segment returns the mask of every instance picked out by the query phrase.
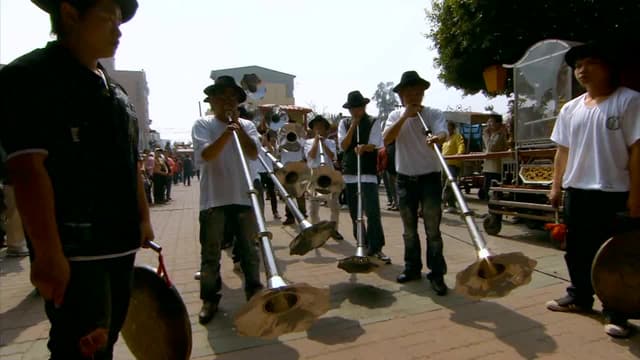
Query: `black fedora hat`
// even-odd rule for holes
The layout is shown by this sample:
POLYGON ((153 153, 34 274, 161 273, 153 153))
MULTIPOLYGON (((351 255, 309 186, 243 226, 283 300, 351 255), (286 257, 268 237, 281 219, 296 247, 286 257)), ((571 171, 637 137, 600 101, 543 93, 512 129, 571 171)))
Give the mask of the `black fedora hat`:
POLYGON ((230 76, 223 75, 215 79, 214 84, 210 85, 204 89, 204 93, 209 96, 217 94, 222 90, 228 88, 232 88, 236 92, 238 103, 242 103, 246 100, 247 96, 245 92, 241 87, 237 85, 234 78, 230 76))
POLYGON ((324 123, 324 125, 328 128, 332 127, 331 126, 331 123, 326 118, 321 115, 318 115, 314 117, 308 124, 309 129, 313 129, 315 123, 320 122, 324 123))
POLYGON ((355 90, 357 91, 352 91, 348 94, 348 98, 346 103, 343 106, 343 108, 348 109, 357 107, 361 107, 369 103, 370 99, 364 97, 360 92, 360 91, 355 90))
MULTIPOLYGON (((125 23, 133 18, 138 8, 138 4, 137 0, 114 0, 119 5, 121 12, 122 18, 122 22, 125 23)), ((31 0, 34 4, 47 13, 51 13, 53 9, 60 6, 61 2, 66 1, 73 5, 79 3, 86 1, 87 0, 31 0)))
POLYGON ((602 60, 611 66, 614 66, 618 64, 620 60, 621 51, 620 47, 612 43, 606 44, 602 42, 591 42, 579 45, 578 45, 571 48, 565 55, 565 61, 570 67, 574 68, 577 61, 589 57, 596 58, 602 60))
POLYGON ((400 83, 393 88, 393 91, 397 93, 400 90, 405 87, 410 86, 420 85, 424 87, 424 90, 427 90, 430 86, 430 82, 420 77, 416 71, 407 71, 402 74, 400 83))

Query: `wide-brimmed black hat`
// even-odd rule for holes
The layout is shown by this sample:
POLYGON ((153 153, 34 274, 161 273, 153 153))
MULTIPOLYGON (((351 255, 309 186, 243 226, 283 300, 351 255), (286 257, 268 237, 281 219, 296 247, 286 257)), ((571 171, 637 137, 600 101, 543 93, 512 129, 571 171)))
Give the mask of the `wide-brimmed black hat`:
POLYGON ((410 86, 420 85, 424 87, 424 90, 427 90, 430 86, 430 82, 420 77, 416 71, 407 71, 402 74, 401 78, 400 83, 393 88, 393 91, 397 93, 403 88, 410 86))
POLYGON ((612 66, 618 64, 620 60, 621 50, 616 46, 612 44, 606 44, 602 42, 591 42, 584 44, 575 46, 565 53, 565 61, 570 67, 574 68, 577 61, 588 57, 596 58, 602 60, 612 66))
POLYGON ((223 75, 215 79, 214 84, 210 85, 204 89, 204 93, 209 96, 214 95, 227 88, 231 88, 235 90, 237 97, 238 103, 243 103, 247 97, 245 91, 241 87, 237 85, 234 78, 230 76, 223 75))
POLYGON ((360 107, 364 106, 370 102, 370 99, 364 97, 360 92, 361 91, 352 91, 348 94, 348 98, 347 101, 343 106, 343 108, 348 109, 353 108, 360 107))
MULTIPOLYGON (((122 22, 125 23, 133 18, 138 8, 138 4, 137 0, 114 0, 119 5, 121 12, 122 18, 122 22)), ((73 5, 74 4, 81 3, 88 0, 30 0, 41 9, 48 13, 52 12, 54 8, 59 7, 61 2, 66 1, 73 5)))
POLYGON ((308 127, 311 129, 313 129, 315 123, 322 122, 328 128, 332 127, 331 126, 331 123, 324 117, 321 115, 317 115, 308 123, 308 127))

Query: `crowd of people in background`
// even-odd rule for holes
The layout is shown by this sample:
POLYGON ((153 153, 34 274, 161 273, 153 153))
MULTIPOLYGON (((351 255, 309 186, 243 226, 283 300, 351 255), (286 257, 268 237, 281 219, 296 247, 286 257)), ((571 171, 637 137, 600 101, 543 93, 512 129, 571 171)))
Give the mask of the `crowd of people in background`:
POLYGON ((199 171, 195 170, 192 158, 190 154, 182 155, 176 153, 166 152, 161 148, 156 148, 153 152, 149 150, 145 150, 140 154, 139 163, 139 168, 143 177, 145 192, 147 200, 150 205, 160 205, 172 200, 171 195, 172 186, 181 183, 185 186, 191 186, 191 179, 195 176, 199 177, 199 171))

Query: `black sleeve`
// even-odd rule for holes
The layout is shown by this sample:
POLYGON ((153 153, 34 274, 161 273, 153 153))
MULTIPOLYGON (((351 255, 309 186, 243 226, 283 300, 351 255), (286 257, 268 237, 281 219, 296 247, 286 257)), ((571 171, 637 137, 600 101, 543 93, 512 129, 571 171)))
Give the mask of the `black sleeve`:
MULTIPOLYGON (((9 158, 20 153, 38 152, 47 153, 49 148, 48 123, 53 119, 46 119, 46 101, 53 96, 47 96, 41 88, 49 86, 43 78, 35 82, 38 77, 36 71, 26 66, 16 65, 9 65, 0 71, 0 140, 9 158)), ((49 91, 56 91, 51 87, 49 91)))

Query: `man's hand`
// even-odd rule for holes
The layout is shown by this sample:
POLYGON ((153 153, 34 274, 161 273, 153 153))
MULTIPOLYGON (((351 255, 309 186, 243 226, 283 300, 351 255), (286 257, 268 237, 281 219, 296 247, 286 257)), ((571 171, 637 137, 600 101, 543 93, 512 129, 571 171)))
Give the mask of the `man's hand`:
POLYGON ((152 241, 156 238, 155 237, 152 226, 149 220, 143 220, 140 224, 140 231, 141 237, 140 242, 141 240, 141 246, 145 248, 148 247, 148 242, 152 241))
POLYGON ((355 150, 356 154, 361 155, 367 152, 373 152, 371 151, 375 150, 375 146, 371 144, 368 144, 364 145, 360 145, 356 146, 355 150))
POLYGON ((548 195, 549 200, 551 205, 555 208, 559 208, 562 198, 562 191, 560 188, 552 187, 552 188, 548 195))
POLYGON ((31 282, 37 288, 39 293, 45 300, 52 301, 56 307, 60 307, 63 303, 66 290, 70 277, 70 269, 68 261, 62 252, 55 252, 46 254, 37 254, 31 266, 31 282))
POLYGON ((417 114, 422 110, 422 106, 421 105, 411 104, 412 105, 407 105, 403 114, 402 117, 409 118, 417 117, 417 114))
POLYGON ((241 129, 240 124, 237 122, 231 122, 227 127, 225 131, 226 136, 227 135, 231 135, 233 131, 237 131, 241 129))
POLYGON ((434 144, 438 144, 442 143, 444 139, 438 136, 432 135, 428 135, 426 138, 426 143, 429 147, 430 146, 434 144))

